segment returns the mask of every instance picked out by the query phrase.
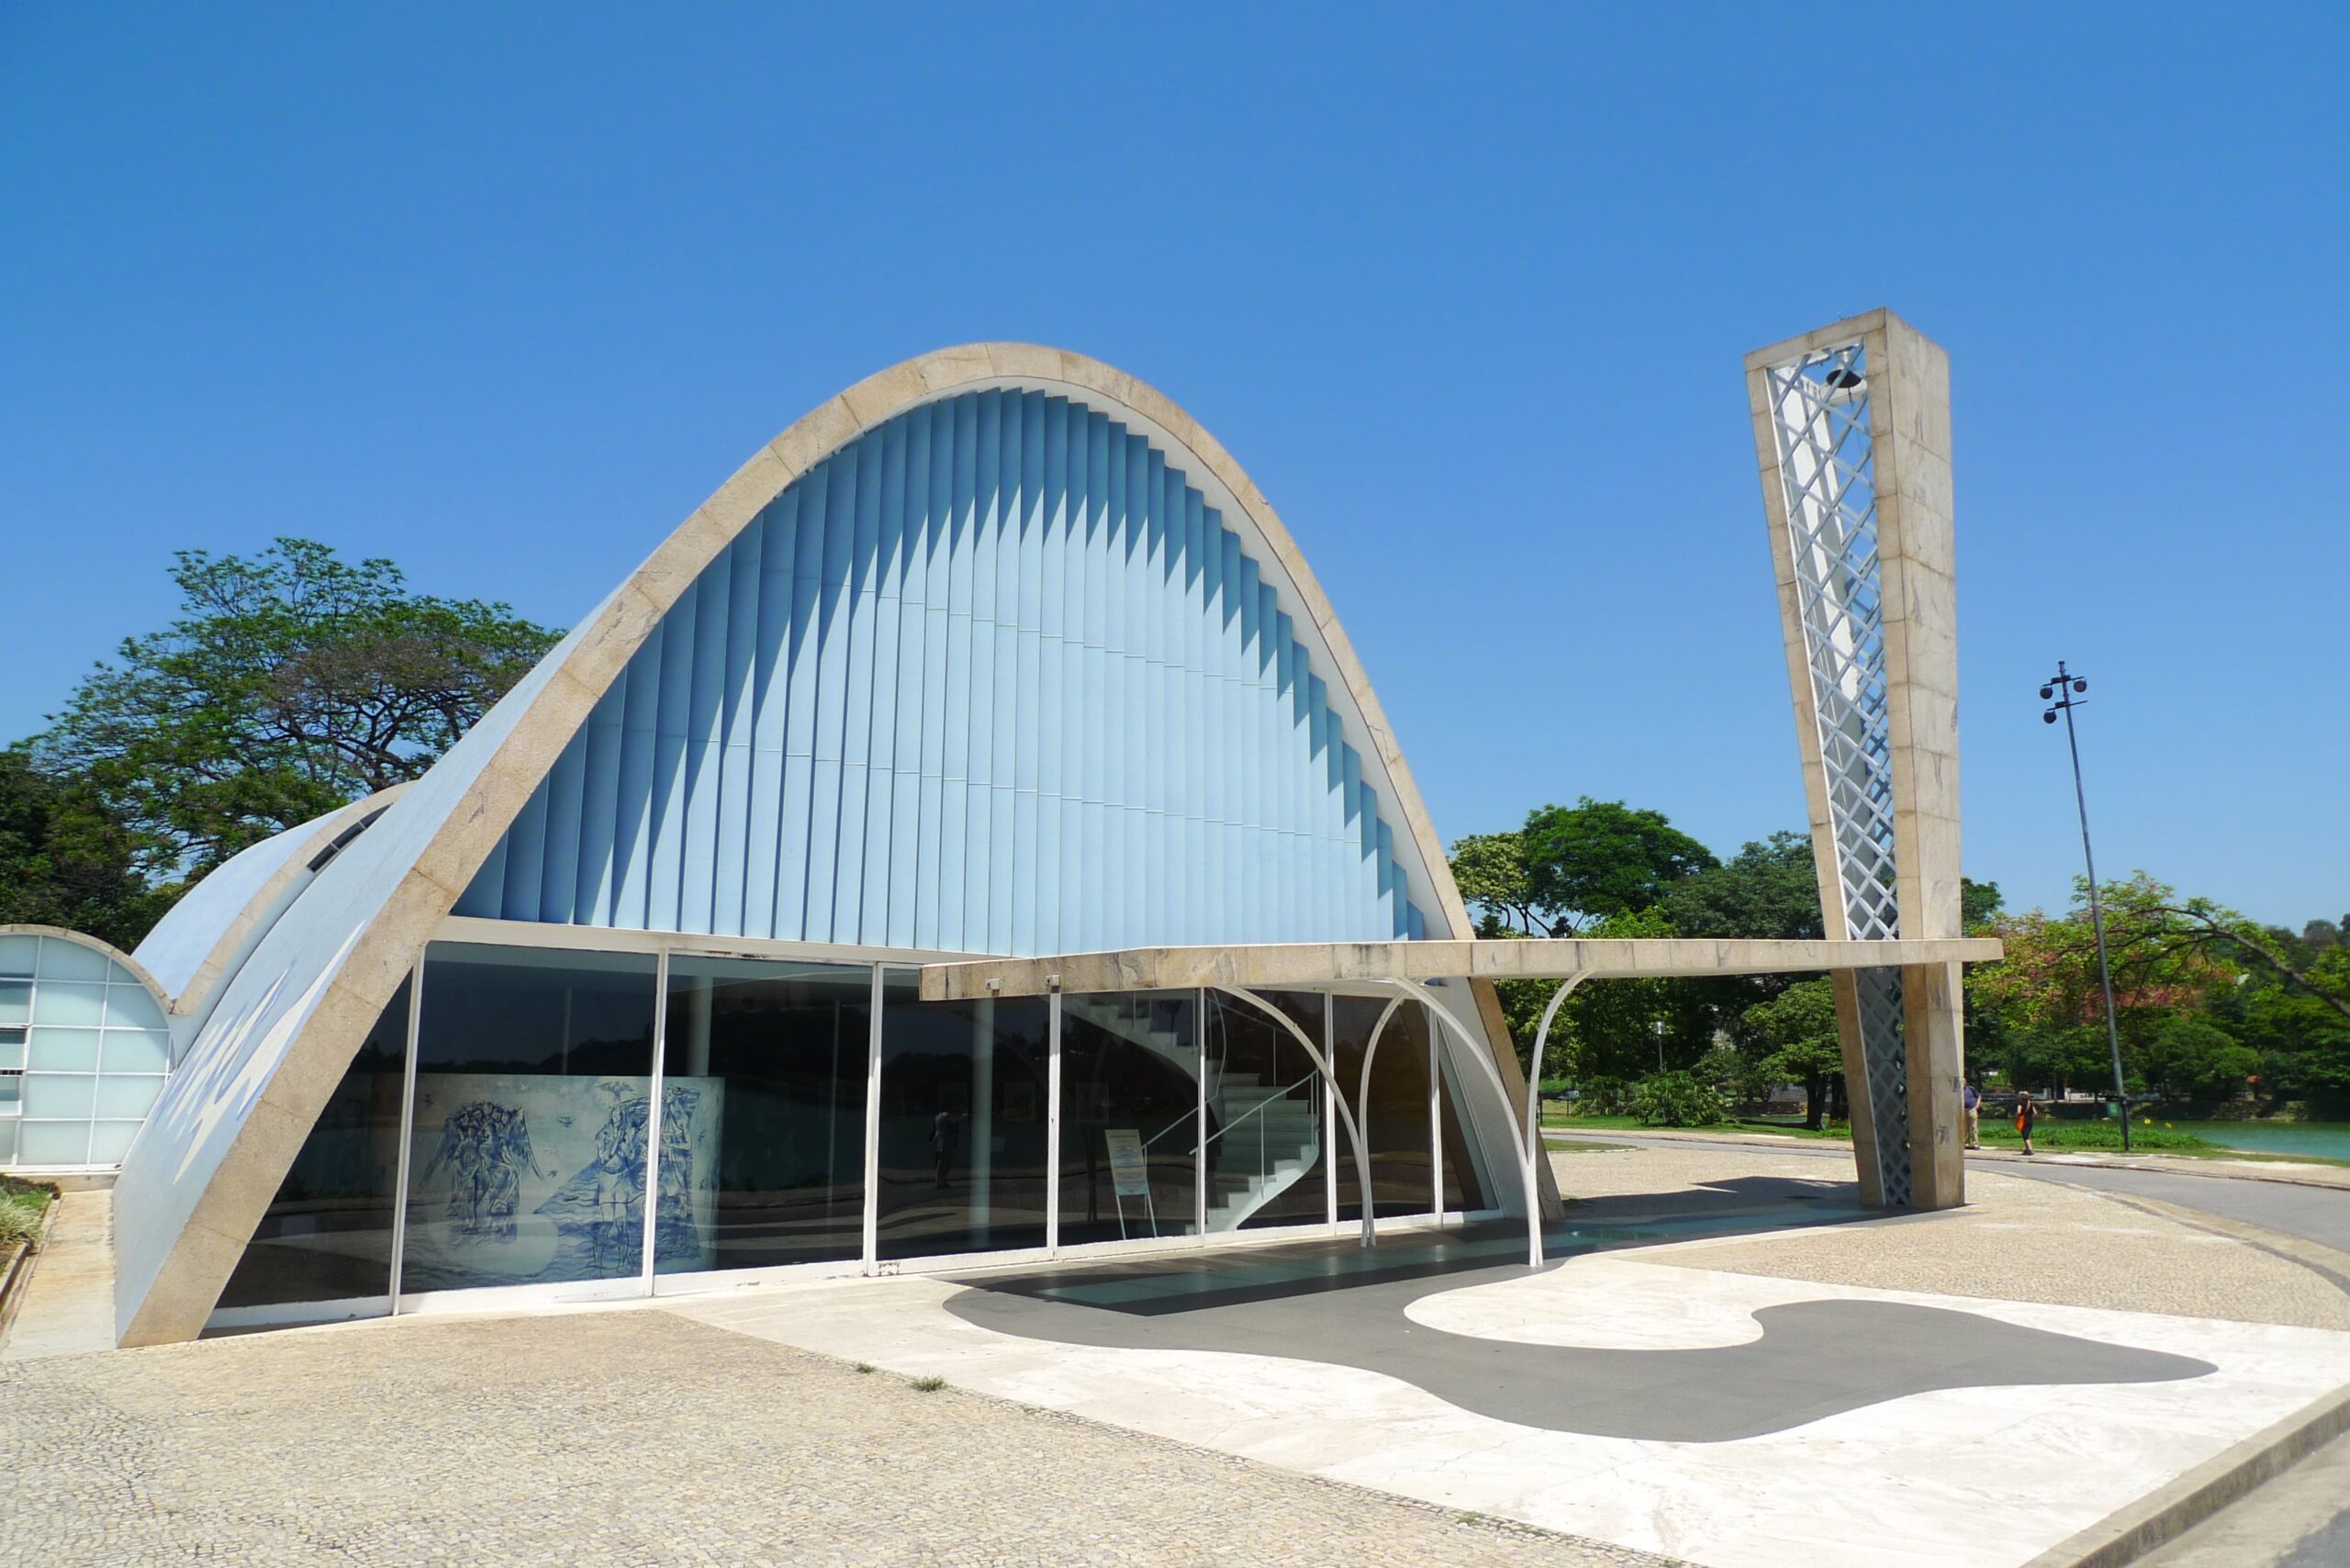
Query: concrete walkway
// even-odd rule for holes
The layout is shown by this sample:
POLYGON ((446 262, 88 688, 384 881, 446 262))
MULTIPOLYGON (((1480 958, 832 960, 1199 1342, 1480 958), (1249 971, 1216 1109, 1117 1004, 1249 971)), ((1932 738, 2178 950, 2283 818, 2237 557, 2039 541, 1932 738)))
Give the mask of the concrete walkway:
POLYGON ((772 1564, 794 1567, 1155 1568, 1192 1564, 1385 1564, 1402 1568, 1670 1568, 1655 1557, 1435 1508, 951 1388, 935 1391, 651 1308, 497 1319, 407 1318, 0 1366, 0 1560, 59 1568, 199 1562, 310 1568, 316 1564, 772 1564))
POLYGON ((67 1192, 58 1202, 47 1244, 35 1259, 23 1305, 0 1349, 0 1363, 111 1349, 113 1342, 112 1192, 108 1190, 67 1192))

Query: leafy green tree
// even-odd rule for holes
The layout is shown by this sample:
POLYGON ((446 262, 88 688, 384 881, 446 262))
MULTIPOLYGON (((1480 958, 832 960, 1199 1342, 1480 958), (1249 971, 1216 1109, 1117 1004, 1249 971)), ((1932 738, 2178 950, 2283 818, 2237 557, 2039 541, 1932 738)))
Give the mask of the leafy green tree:
POLYGON ((1747 842, 1730 860, 1701 868, 1667 887, 1660 902, 1678 935, 1692 936, 1731 936, 1753 939, 1818 939, 1824 931, 1818 879, 1810 836, 1783 830, 1761 843, 1747 842))
POLYGON ((1673 885, 1718 863, 1706 846, 1673 827, 1663 813, 1584 796, 1573 807, 1546 806, 1530 812, 1518 835, 1528 875, 1530 908, 1548 919, 1552 935, 1577 935, 1597 921, 1631 915, 1656 906, 1673 885))
POLYGON ((2196 1013, 2182 1013, 2159 1021, 2149 1030, 2144 1046, 2144 1077, 2166 1099, 2200 1101, 2232 1098, 2256 1076, 2261 1063, 2259 1053, 2233 1035, 2196 1013))
POLYGON ((1485 936, 1549 935, 1548 921, 1538 916, 1534 906, 1531 877, 1526 863, 1521 834, 1514 832, 1469 835, 1454 842, 1449 861, 1463 902, 1478 913, 1479 934, 1485 936))
POLYGON ((1961 926, 1963 931, 1973 933, 1989 926, 2003 911, 2004 900, 1997 882, 1979 882, 1961 877, 1961 926))
POLYGON ((1800 1082, 1806 1091, 1806 1126, 1815 1130, 1823 1127, 1831 1087, 1841 1079, 1843 1066, 1832 982, 1824 977, 1797 980, 1769 1000, 1749 1007, 1742 1018, 1747 1031, 1765 1049, 1756 1067, 1771 1081, 1800 1082))
POLYGON ((139 837, 106 808, 86 779, 46 772, 22 745, 0 748, 0 924, 40 924, 64 927, 92 934, 126 949, 135 946, 168 904, 174 890, 153 890, 137 871, 139 837))
POLYGON ((256 557, 180 552, 171 575, 183 594, 182 615, 162 632, 125 640, 115 661, 94 668, 36 745, 46 770, 85 779, 106 812, 135 834, 137 868, 156 883, 199 876, 247 846, 366 793, 420 775, 551 648, 560 633, 515 616, 507 604, 413 594, 389 560, 343 561, 325 543, 283 537, 256 557))

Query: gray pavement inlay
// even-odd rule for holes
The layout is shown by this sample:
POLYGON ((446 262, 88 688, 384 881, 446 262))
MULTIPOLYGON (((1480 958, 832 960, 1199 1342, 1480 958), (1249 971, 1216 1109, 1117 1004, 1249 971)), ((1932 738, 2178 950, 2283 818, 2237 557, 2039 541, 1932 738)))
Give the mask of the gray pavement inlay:
MULTIPOLYGON (((1421 1232, 1367 1253, 1346 1242, 968 1277, 946 1309, 973 1326, 1031 1339, 1114 1349, 1251 1353, 1347 1366, 1393 1376, 1473 1414, 1555 1431, 1657 1441, 1717 1442, 1758 1437, 1901 1396, 1942 1389, 2163 1382, 2206 1376, 2217 1369, 2207 1361, 2030 1328, 1977 1314, 1897 1303, 1834 1299, 1793 1303, 1756 1312, 1759 1337, 1743 1344, 1682 1350, 1624 1350, 1528 1344, 1448 1332, 1411 1321, 1405 1309, 1421 1297, 1524 1276, 1525 1264, 1493 1261, 1497 1246, 1523 1246, 1486 1235, 1434 1238, 1421 1232)), ((1553 1251, 1592 1250, 1591 1241, 1562 1226, 1552 1241, 1553 1251)))

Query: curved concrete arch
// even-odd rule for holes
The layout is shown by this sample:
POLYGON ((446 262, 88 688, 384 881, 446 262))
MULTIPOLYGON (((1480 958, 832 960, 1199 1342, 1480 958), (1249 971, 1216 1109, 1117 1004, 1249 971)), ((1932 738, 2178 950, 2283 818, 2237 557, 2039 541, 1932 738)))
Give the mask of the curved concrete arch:
POLYGON ((297 892, 319 856, 352 829, 380 814, 409 787, 404 781, 285 830, 241 852, 196 884, 152 928, 138 947, 166 975, 178 978, 165 1011, 179 1035, 178 1019, 198 1018, 218 990, 297 892))
POLYGON ((46 924, 0 924, 0 936, 30 935, 62 940, 97 951, 137 979, 157 1002, 159 1011, 168 1019, 172 998, 155 977, 134 955, 125 952, 101 938, 83 932, 46 924))
MULTIPOLYGON (((1396 858, 1451 937, 1473 933, 1438 839, 1378 700, 1326 597, 1278 514, 1229 454, 1196 420, 1156 389, 1093 358, 1036 345, 1002 342, 940 349, 878 372, 816 407, 760 449, 697 509, 487 717, 308 886, 228 981, 171 1089, 127 1159, 118 1194, 118 1337, 126 1345, 191 1339, 198 1332, 255 1226, 359 1044, 538 783, 610 686, 681 596, 772 498, 834 452, 912 406, 992 385, 1057 390, 1131 417, 1187 456, 1194 480, 1211 480, 1233 503, 1227 513, 1259 537, 1331 662, 1333 687, 1361 723, 1405 834, 1396 858)), ((1491 986, 1475 986, 1493 1067, 1515 1074, 1516 1059, 1491 986)))

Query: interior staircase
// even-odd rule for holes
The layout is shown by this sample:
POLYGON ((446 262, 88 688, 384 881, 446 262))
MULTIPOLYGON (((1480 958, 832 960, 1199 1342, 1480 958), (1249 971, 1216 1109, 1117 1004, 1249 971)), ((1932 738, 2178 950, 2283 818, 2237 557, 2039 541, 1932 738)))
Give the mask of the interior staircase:
POLYGON ((1222 1147, 1211 1173, 1206 1228, 1211 1232, 1235 1229, 1307 1175, 1322 1154, 1324 1142, 1317 1082, 1310 1080, 1303 1086, 1275 1084, 1262 1074, 1225 1072, 1220 1076, 1211 1098, 1222 1147))
MULTIPOLYGON (((1323 1154, 1322 1095, 1316 1080, 1283 1084, 1263 1073, 1234 1070, 1213 1058, 1205 1066, 1214 1135, 1206 1218, 1209 1232, 1234 1230, 1303 1179, 1323 1154)), ((1164 1027, 1149 1017, 1090 1014, 1087 1020, 1177 1066, 1198 1082, 1203 1071, 1199 1043, 1192 1030, 1164 1027)))

